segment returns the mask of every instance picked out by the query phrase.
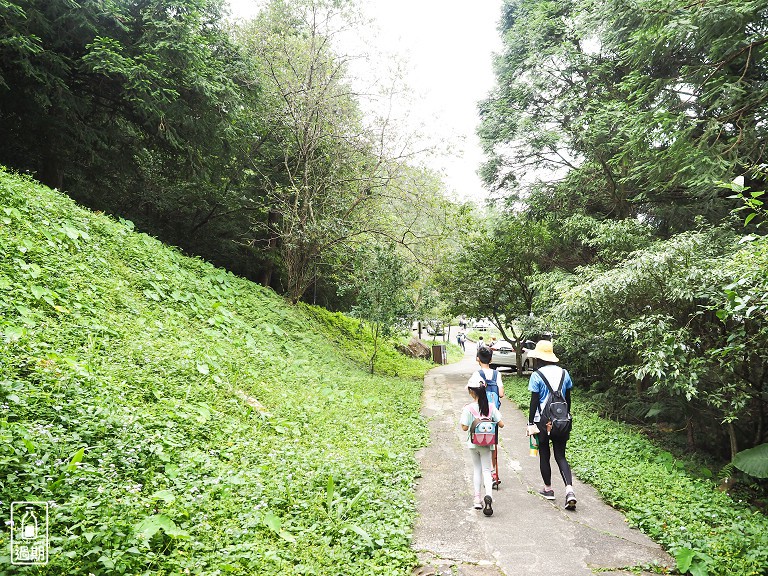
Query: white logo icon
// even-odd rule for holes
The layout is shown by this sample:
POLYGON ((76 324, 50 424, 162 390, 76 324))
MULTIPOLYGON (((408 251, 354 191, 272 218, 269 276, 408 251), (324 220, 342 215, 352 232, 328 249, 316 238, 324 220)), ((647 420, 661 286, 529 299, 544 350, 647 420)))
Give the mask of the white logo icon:
POLYGON ((11 503, 11 536, 10 540, 11 552, 11 564, 18 565, 43 565, 48 563, 48 502, 41 502, 22 501, 11 503))

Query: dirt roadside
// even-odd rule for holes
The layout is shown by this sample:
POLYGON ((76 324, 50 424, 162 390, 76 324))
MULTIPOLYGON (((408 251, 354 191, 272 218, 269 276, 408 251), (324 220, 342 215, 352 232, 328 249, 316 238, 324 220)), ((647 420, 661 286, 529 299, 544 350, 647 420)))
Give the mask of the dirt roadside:
MULTIPOLYGON (((464 447, 458 421, 462 406, 469 401, 464 385, 477 364, 470 346, 462 362, 432 369, 425 378, 422 414, 429 420, 430 444, 418 454, 422 473, 416 492, 418 518, 415 528, 413 545, 420 562, 413 575, 506 576, 561 576, 638 574, 623 568, 653 564, 673 566, 675 562, 660 547, 639 531, 628 526, 622 514, 604 503, 592 488, 574 479, 578 505, 575 512, 563 510, 563 484, 554 483, 556 499, 553 503, 535 494, 542 484, 537 459, 529 456, 525 428, 527 417, 511 402, 504 400, 501 409, 505 425, 501 432, 499 462, 501 485, 494 495, 494 515, 488 518, 472 508, 471 462, 464 447)), ((553 483, 560 480, 553 460, 553 483)))

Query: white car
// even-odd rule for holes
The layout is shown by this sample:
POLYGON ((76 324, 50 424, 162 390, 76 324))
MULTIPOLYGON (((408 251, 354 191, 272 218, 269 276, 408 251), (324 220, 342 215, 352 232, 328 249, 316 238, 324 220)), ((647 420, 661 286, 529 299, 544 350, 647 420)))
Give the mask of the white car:
POLYGON ((442 323, 438 321, 430 321, 426 323, 425 329, 428 334, 434 336, 440 336, 444 335, 444 328, 442 323))
MULTIPOLYGON (((499 367, 509 367, 515 370, 517 369, 517 355, 512 344, 506 341, 501 340, 490 346, 493 353, 490 366, 493 370, 499 367)), ((531 341, 523 341, 522 362, 523 371, 531 371, 533 366, 532 359, 528 359, 528 352, 535 348, 535 343, 531 341)))
POLYGON ((490 321, 486 319, 481 319, 474 322, 472 326, 473 329, 479 331, 486 331, 493 327, 490 321))

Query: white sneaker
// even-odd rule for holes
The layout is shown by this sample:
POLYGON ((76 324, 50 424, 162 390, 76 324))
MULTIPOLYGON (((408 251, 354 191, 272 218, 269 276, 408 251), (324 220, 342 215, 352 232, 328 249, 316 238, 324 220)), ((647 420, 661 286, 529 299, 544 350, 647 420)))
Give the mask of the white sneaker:
POLYGON ((474 499, 474 509, 479 510, 483 508, 483 503, 482 499, 480 495, 476 495, 474 499))
POLYGON ((570 510, 575 510, 576 508, 577 500, 573 491, 566 492, 565 503, 565 509, 570 510))

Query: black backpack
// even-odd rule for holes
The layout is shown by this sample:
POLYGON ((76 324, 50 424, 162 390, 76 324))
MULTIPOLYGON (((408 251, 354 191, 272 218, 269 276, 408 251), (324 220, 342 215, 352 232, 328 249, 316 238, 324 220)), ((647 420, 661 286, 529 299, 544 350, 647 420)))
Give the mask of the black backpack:
POLYGON ((549 436, 554 438, 567 437, 570 433, 572 426, 572 418, 568 408, 567 402, 562 393, 562 389, 566 372, 562 369, 562 373, 559 387, 557 391, 553 390, 550 384, 544 375, 538 369, 536 372, 546 385, 549 391, 546 402, 541 412, 541 422, 545 424, 549 436))

